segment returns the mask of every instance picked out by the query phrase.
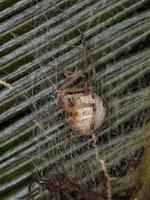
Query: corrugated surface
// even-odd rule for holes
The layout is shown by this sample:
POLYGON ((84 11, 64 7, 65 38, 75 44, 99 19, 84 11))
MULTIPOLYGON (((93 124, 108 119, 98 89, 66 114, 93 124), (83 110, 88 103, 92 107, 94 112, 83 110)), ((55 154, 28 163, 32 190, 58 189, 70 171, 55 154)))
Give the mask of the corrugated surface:
MULTIPOLYGON (((55 98, 51 93, 59 85, 65 81, 63 77, 58 76, 57 71, 62 68, 73 70, 81 70, 82 52, 81 37, 78 28, 84 33, 87 48, 90 49, 94 62, 84 67, 85 71, 91 70, 94 64, 96 71, 97 89, 96 91, 105 101, 107 108, 107 114, 104 126, 101 130, 97 131, 97 135, 100 138, 99 147, 101 154, 106 161, 109 169, 119 165, 123 159, 127 159, 143 146, 149 143, 149 124, 145 124, 148 119, 149 97, 150 90, 148 86, 147 78, 150 71, 150 50, 148 45, 150 33, 150 13, 148 0, 124 0, 120 1, 116 0, 74 0, 70 1, 64 0, 60 1, 46 0, 23 0, 17 1, 1 0, 0 5, 0 79, 4 85, 0 86, 0 164, 0 191, 1 199, 26 199, 27 190, 31 179, 31 169, 37 170, 52 165, 57 162, 65 162, 66 170, 72 170, 71 176, 76 177, 81 181, 85 183, 89 183, 93 180, 93 176, 98 179, 100 172, 97 163, 93 157, 94 153, 90 137, 76 138, 68 126, 62 114, 55 98), (58 8, 65 11, 63 14, 58 8)), ((120 193, 130 185, 130 176, 125 175, 117 179, 113 188, 113 193, 120 193)), ((35 189, 35 199, 41 198, 39 191, 35 189)))

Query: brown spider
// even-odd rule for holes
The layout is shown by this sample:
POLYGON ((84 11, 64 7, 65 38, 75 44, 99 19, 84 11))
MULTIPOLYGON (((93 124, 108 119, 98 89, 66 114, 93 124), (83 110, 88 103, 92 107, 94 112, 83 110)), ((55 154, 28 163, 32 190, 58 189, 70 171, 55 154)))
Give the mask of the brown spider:
MULTIPOLYGON (((101 126, 104 120, 106 111, 102 100, 99 96, 94 93, 89 91, 87 84, 86 77, 81 73, 79 73, 79 75, 66 84, 60 88, 58 89, 57 94, 59 102, 59 103, 63 109, 67 114, 67 117, 69 125, 71 126, 73 130, 80 135, 89 135, 91 134, 97 129, 101 126), (84 81, 84 87, 75 87, 74 88, 73 83, 80 78, 84 81)), ((65 71, 65 75, 71 73, 65 71)))
MULTIPOLYGON (((66 113, 67 114, 68 122, 72 129, 79 135, 91 135, 96 129, 100 128, 103 123, 105 117, 106 111, 102 100, 100 96, 94 93, 89 91, 87 83, 87 78, 83 73, 79 73, 79 75, 74 77, 71 81, 65 84, 65 85, 58 89, 57 94, 58 99, 60 105, 66 113), (84 82, 84 87, 80 88, 78 87, 74 87, 74 82, 78 80, 80 77, 84 82)), ((65 11, 55 4, 54 3, 55 8, 74 24, 77 30, 81 37, 81 45, 82 60, 81 64, 83 68, 86 68, 90 61, 94 62, 91 54, 89 50, 87 50, 85 42, 85 38, 83 33, 80 28, 68 15, 65 11)), ((93 79, 95 86, 96 84, 96 73, 95 68, 92 64, 93 68, 93 79)), ((63 70, 63 72, 68 78, 68 76, 73 73, 68 71, 63 70)))

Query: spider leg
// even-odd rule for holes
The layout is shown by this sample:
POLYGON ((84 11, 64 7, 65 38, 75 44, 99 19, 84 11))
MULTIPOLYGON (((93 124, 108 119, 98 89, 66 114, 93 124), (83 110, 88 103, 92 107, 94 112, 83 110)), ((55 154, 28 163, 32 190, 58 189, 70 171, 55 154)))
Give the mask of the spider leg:
MULTIPOLYGON (((55 8, 61 13, 74 24, 75 27, 79 34, 80 34, 81 38, 81 48, 82 56, 81 61, 82 59, 81 64, 82 68, 81 71, 83 71, 84 73, 84 71, 91 62, 92 64, 92 80, 94 87, 95 91, 97 86, 96 79, 96 71, 95 67, 93 60, 92 54, 90 50, 87 50, 87 47, 85 37, 83 32, 76 22, 73 20, 72 19, 67 13, 56 4, 54 4, 55 8)), ((87 84, 86 82, 84 86, 85 90, 85 94, 87 91, 87 84)), ((85 81, 87 82, 87 80, 85 81)))
POLYGON ((84 80, 84 95, 88 95, 88 84, 87 80, 84 80))
POLYGON ((70 78, 70 76, 74 75, 74 72, 71 71, 67 69, 61 69, 56 72, 59 74, 63 74, 66 78, 70 78))
MULTIPOLYGON (((80 70, 83 71, 84 71, 83 69, 86 68, 87 64, 88 66, 89 58, 87 56, 87 51, 85 38, 84 34, 80 28, 77 23, 75 23, 69 15, 62 9, 56 4, 54 4, 55 8, 61 13, 74 24, 77 30, 81 37, 81 46, 78 48, 81 48, 82 54, 82 58, 83 62, 82 60, 81 64, 83 67, 84 68, 80 70)), ((78 78, 78 75, 75 79, 77 80, 80 76, 80 78, 84 79, 85 83, 86 82, 84 86, 85 90, 84 90, 86 94, 87 90, 87 79, 85 82, 86 77, 82 74, 84 73, 80 73, 79 76, 78 78)), ((68 78, 68 74, 69 76, 72 75, 72 72, 70 72, 67 70, 63 70, 64 75, 68 78)), ((76 80, 72 80, 73 82, 76 80)), ((90 56, 91 58, 91 55, 90 56)))
POLYGON ((84 88, 79 88, 73 87, 75 88, 67 88, 63 90, 65 94, 72 94, 79 93, 84 91, 84 88))
POLYGON ((91 57, 92 69, 92 79, 95 91, 97 87, 96 76, 96 69, 94 63, 94 61, 91 53, 91 57))
POLYGON ((89 51, 87 50, 85 38, 83 33, 82 32, 81 38, 82 52, 82 60, 81 64, 83 68, 86 68, 89 63, 89 59, 88 54, 89 51))
POLYGON ((85 80, 85 76, 81 73, 78 73, 77 75, 73 77, 60 87, 59 89, 63 89, 71 87, 71 85, 74 85, 72 84, 80 78, 83 80, 85 80))
POLYGON ((82 52, 82 56, 83 58, 81 64, 83 69, 85 68, 86 70, 87 64, 88 66, 91 62, 92 64, 92 80, 95 88, 95 90, 97 85, 96 80, 96 72, 95 65, 93 64, 94 62, 92 54, 90 50, 88 49, 87 51, 87 47, 85 38, 84 34, 81 30, 79 31, 81 36, 82 52))
POLYGON ((96 80, 96 71, 93 58, 92 54, 90 50, 87 50, 86 46, 86 42, 84 37, 83 35, 82 41, 83 51, 82 56, 83 54, 83 60, 81 64, 83 65, 83 68, 86 68, 88 64, 89 66, 90 62, 92 66, 92 81, 95 88, 94 88, 95 90, 97 85, 96 80))
MULTIPOLYGON (((77 76, 74 77, 69 81, 58 89, 65 89, 66 91, 66 93, 71 93, 84 92, 85 95, 89 94, 88 93, 88 84, 86 76, 81 72, 79 72, 77 76), (78 79, 81 78, 83 80, 84 84, 84 89, 78 88, 69 88, 69 86, 70 86, 78 79)), ((69 75, 75 74, 71 71, 62 69, 63 70, 59 71, 59 73, 63 73, 67 78, 71 76, 69 75)))

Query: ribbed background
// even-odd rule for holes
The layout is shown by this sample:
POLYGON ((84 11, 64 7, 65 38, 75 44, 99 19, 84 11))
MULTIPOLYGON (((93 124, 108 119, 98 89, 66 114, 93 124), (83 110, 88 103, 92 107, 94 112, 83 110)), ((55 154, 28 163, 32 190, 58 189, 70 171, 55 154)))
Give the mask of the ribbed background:
MULTIPOLYGON (((97 93, 104 99, 107 109, 107 115, 104 125, 101 130, 97 131, 99 150, 103 159, 107 161, 107 166, 111 175, 118 177, 114 183, 112 190, 113 194, 118 195, 132 187, 129 165, 134 159, 138 159, 142 147, 149 143, 150 131, 150 124, 148 123, 150 102, 149 97, 150 90, 148 81, 148 77, 150 70, 150 50, 149 46, 150 26, 150 19, 149 0, 53 0, 0 0, 0 80, 5 82, 11 85, 11 88, 0 84, 0 184, 1 182, 0 191, 1 199, 27 199, 28 187, 31 181, 31 177, 32 171, 41 169, 41 177, 44 168, 48 167, 47 171, 51 173, 54 163, 65 163, 66 170, 70 176, 74 177, 92 189, 98 187, 93 184, 94 176, 97 183, 101 182, 101 174, 98 164, 93 156, 95 151, 92 146, 90 137, 76 137, 67 124, 54 95, 51 94, 59 85, 66 81, 63 76, 59 76, 56 72, 60 69, 69 69, 73 71, 81 70, 82 53, 81 42, 81 36, 77 28, 78 26, 84 34, 87 48, 89 49, 93 57, 94 62, 84 67, 85 72, 91 70, 93 65, 96 67, 97 93), (65 11, 64 13, 59 11, 58 7, 65 11)), ((42 199, 41 194, 37 186, 33 188, 35 199, 42 199)), ((98 191, 103 190, 100 185, 98 191)))

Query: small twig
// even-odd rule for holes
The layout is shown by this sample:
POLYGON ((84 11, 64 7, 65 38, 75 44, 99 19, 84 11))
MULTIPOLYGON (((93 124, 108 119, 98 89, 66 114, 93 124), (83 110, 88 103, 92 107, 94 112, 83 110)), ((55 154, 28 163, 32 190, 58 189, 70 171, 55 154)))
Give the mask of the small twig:
POLYGON ((103 172, 104 172, 104 173, 106 180, 107 194, 107 200, 111 200, 112 198, 111 182, 111 178, 108 173, 107 170, 107 168, 104 160, 100 158, 100 157, 97 145, 96 143, 97 143, 96 137, 94 133, 92 135, 93 144, 95 151, 95 157, 98 162, 99 162, 103 172))
POLYGON ((0 84, 5 86, 10 89, 13 89, 13 87, 8 83, 6 81, 0 80, 0 84))

